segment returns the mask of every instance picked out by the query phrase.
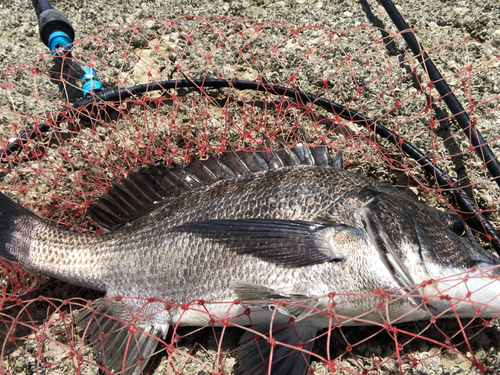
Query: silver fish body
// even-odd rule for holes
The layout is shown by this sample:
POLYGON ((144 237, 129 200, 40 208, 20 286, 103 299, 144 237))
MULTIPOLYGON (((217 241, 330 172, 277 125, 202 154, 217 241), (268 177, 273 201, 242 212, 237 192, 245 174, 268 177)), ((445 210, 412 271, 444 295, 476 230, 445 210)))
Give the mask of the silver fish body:
MULTIPOLYGON (((489 317, 497 315, 500 305, 498 270, 487 272, 483 268, 499 265, 500 261, 479 245, 462 219, 427 206, 397 189, 369 178, 327 165, 283 165, 277 167, 243 173, 238 177, 220 180, 208 185, 182 191, 153 204, 133 219, 106 233, 98 234, 68 232, 52 227, 3 196, 0 201, 1 255, 18 261, 27 269, 107 293, 99 307, 104 314, 126 322, 133 322, 150 336, 143 338, 136 332, 137 348, 132 354, 119 345, 123 337, 117 336, 102 345, 101 352, 120 359, 107 364, 108 369, 125 373, 139 372, 141 367, 132 365, 141 354, 145 357, 154 350, 157 342, 150 338, 164 336, 171 325, 239 324, 251 325, 264 332, 272 318, 275 324, 286 324, 293 317, 294 332, 303 332, 302 342, 312 341, 317 330, 334 325, 338 319, 348 325, 390 321, 394 323, 424 319, 450 309, 450 300, 438 297, 443 294, 456 299, 452 313, 464 317, 475 317, 477 306, 467 302, 467 298, 484 303, 480 316, 489 317), (380 297, 374 291, 390 289, 393 296, 410 296, 393 300, 385 310, 379 307, 380 297), (468 272, 469 283, 456 279, 430 282, 468 272), (359 299, 351 297, 356 294, 373 296, 359 299), (121 368, 125 356, 130 369, 121 368), (282 301, 277 304, 251 301, 282 301)), ((248 345, 252 335, 245 335, 238 358, 245 374, 258 372, 263 360, 254 365, 259 348, 248 345)), ((105 318, 94 318, 88 314, 80 320, 88 326, 91 341, 118 323, 108 324, 105 318)), ((306 365, 298 368, 292 363, 300 357, 289 355, 290 349, 285 348, 282 355, 289 358, 273 366, 273 374, 303 373, 306 365)), ((181 171, 176 175, 195 182, 197 175, 181 171)), ((278 332, 274 337, 287 337, 285 329, 278 332)), ((235 164, 227 163, 230 170, 236 170, 235 164)))

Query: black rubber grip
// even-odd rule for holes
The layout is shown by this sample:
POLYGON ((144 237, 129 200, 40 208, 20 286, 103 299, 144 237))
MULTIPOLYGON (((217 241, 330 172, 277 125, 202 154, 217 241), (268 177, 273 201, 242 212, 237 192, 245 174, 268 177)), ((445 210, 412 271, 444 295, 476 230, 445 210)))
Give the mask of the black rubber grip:
POLYGON ((42 12, 39 17, 39 29, 40 37, 43 43, 48 47, 49 47, 48 43, 49 37, 54 31, 62 31, 66 33, 73 42, 75 35, 74 30, 69 21, 64 15, 63 13, 55 9, 49 9, 42 12))

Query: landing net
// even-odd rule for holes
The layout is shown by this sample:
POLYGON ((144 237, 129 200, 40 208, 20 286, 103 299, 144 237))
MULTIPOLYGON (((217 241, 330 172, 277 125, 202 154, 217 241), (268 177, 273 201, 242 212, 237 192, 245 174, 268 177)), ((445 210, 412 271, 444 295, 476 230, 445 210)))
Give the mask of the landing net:
MULTIPOLYGON (((315 26, 293 29, 279 22, 259 22, 243 18, 186 16, 171 21, 148 19, 129 26, 115 26, 74 44, 73 57, 82 64, 94 68, 105 87, 127 88, 166 81, 191 81, 191 85, 136 92, 113 101, 98 100, 76 108, 73 103, 81 94, 80 86, 62 66, 56 66, 50 54, 39 55, 0 74, 0 148, 5 151, 0 166, 0 190, 53 224, 74 231, 100 231, 86 213, 89 205, 129 171, 154 163, 185 165, 194 156, 205 159, 210 153, 220 156, 230 146, 236 150, 256 148, 266 136, 275 147, 283 147, 278 138, 290 146, 302 141, 301 132, 311 147, 326 143, 333 154, 342 150, 345 168, 411 191, 427 204, 470 217, 458 204, 450 186, 443 186, 401 147, 404 140, 412 144, 456 183, 453 188, 465 192, 496 230, 500 223, 497 211, 500 190, 483 159, 469 139, 471 129, 461 130, 416 57, 406 50, 402 35, 365 25, 345 30, 336 30, 315 26), (400 140, 395 144, 377 134, 367 121, 347 119, 317 104, 319 98, 339 104, 385 126, 400 140), (307 100, 278 93, 272 85, 312 94, 307 100), (264 89, 234 87, 230 80, 258 82, 264 89), (228 87, 214 87, 205 83, 212 79, 229 80, 228 87)), ((333 326, 318 333, 311 355, 310 372, 315 374, 436 373, 471 373, 500 372, 499 327, 497 319, 440 319, 437 315, 430 320, 400 324, 391 320, 360 327, 333 326)), ((35 374, 97 374, 99 370, 92 347, 74 322, 76 310, 91 309, 91 301, 102 295, 24 271, 17 263, 1 262, 0 339, 2 359, 0 372, 35 374)), ((494 154, 500 155, 500 53, 476 41, 442 41, 422 29, 414 32, 494 154)), ((242 334, 253 327, 236 326, 224 317, 213 317, 222 327, 174 327, 143 370, 152 374, 233 374, 239 368, 235 356, 242 334)), ((352 299, 376 297, 379 302, 372 307, 383 312, 399 297, 396 291, 378 289, 369 295, 351 295, 352 299)), ((489 246, 493 237, 480 227, 473 229, 482 245, 489 246)), ((181 308, 207 311, 204 302, 195 301, 181 308)), ((452 283, 464 283, 464 275, 457 275, 452 283)), ((473 303, 474 295, 464 296, 463 303, 473 303)), ((446 290, 435 296, 446 300, 446 290)), ((458 301, 450 301, 450 312, 458 301)), ((329 296, 334 306, 336 293, 329 296)), ((479 315, 483 305, 477 305, 479 315)))

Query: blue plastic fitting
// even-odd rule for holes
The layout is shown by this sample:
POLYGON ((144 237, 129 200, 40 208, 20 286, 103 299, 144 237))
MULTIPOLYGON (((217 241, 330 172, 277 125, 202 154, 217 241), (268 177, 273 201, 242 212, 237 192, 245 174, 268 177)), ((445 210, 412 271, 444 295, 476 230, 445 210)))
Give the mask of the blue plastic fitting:
POLYGON ((55 32, 51 33, 48 39, 48 46, 50 50, 55 57, 56 53, 56 50, 60 47, 66 48, 67 49, 71 49, 72 47, 72 41, 71 39, 65 32, 61 31, 53 31, 55 32))
POLYGON ((85 73, 85 75, 81 78, 82 82, 83 97, 87 97, 89 95, 90 91, 95 91, 93 92, 99 91, 102 89, 102 85, 97 79, 97 75, 95 71, 91 68, 87 66, 84 67, 85 73))

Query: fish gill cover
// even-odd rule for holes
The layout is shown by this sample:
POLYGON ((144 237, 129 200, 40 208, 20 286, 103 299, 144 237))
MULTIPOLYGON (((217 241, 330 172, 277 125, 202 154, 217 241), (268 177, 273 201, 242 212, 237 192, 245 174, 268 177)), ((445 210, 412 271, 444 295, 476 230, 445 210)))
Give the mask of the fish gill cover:
MULTIPOLYGON (((364 25, 340 31, 316 26, 293 29, 279 22, 260 22, 241 18, 184 16, 171 21, 149 19, 125 26, 115 26, 74 44, 73 57, 94 69, 105 87, 127 88, 140 84, 187 80, 195 83, 193 87, 176 87, 135 93, 115 101, 95 101, 75 108, 71 103, 81 90, 70 75, 61 74, 48 53, 7 69, 0 76, 0 148, 14 150, 1 158, 1 190, 15 201, 57 226, 74 231, 101 231, 86 213, 90 205, 128 172, 155 163, 186 165, 190 159, 224 155, 229 144, 234 150, 255 150, 266 136, 275 149, 302 143, 301 132, 311 147, 325 143, 333 154, 342 150, 345 169, 389 183, 417 195, 424 203, 468 217, 459 207, 449 186, 443 187, 402 149, 403 140, 417 147, 468 195, 497 230, 500 220, 496 212, 500 190, 468 136, 471 129, 461 130, 417 58, 406 48, 401 33, 364 25), (335 102, 385 126, 401 140, 395 144, 377 135, 365 120, 348 120, 317 105, 318 98, 335 102), (242 80, 273 84, 314 94, 311 100, 283 95, 269 86, 265 89, 207 86, 204 79, 242 80)), ((485 304, 474 304, 474 292, 458 300, 449 298, 446 290, 436 291, 436 297, 449 303, 452 317, 396 324, 383 313, 401 297, 397 291, 378 289, 369 294, 344 295, 332 290, 328 297, 333 326, 316 334, 312 352, 307 343, 296 343, 298 350, 310 353, 309 371, 316 374, 421 373, 429 372, 468 373, 500 372, 500 336, 498 320, 478 317, 485 304), (337 302, 374 297, 380 301, 371 308, 387 318, 382 323, 356 318, 362 327, 346 327, 334 321, 337 302), (474 305, 478 315, 476 319, 453 317, 454 306, 460 301, 474 305)), ((1 373, 96 374, 104 368, 82 328, 75 323, 76 311, 93 309, 92 301, 103 295, 25 271, 17 263, 2 260, 0 315, 1 373)), ((483 133, 495 156, 500 155, 500 67, 499 52, 481 43, 464 40, 443 42, 424 30, 412 30, 438 67, 475 126, 483 133)), ((256 329, 235 324, 225 316, 214 316, 206 327, 182 327, 182 319, 158 345, 144 371, 153 374, 235 373, 240 370, 236 355, 242 334, 256 329)), ((208 302, 198 300, 179 306, 186 311, 208 312, 208 302)), ((492 238, 479 226, 472 231, 483 246, 490 246, 492 238)), ((313 310, 312 303, 272 300, 268 304, 290 308, 295 304, 313 310)), ((468 284, 476 275, 448 276, 449 285, 468 284)), ((167 311, 176 307, 172 302, 153 299, 143 300, 144 305, 162 301, 167 311)), ((263 338, 274 345, 276 340, 268 330, 263 338)), ((263 363, 273 359, 268 352, 262 351, 263 363)), ((250 306, 250 301, 228 301, 250 306)), ((121 329, 136 330, 134 323, 121 329)), ((441 280, 431 280, 421 288, 441 280)), ((420 299, 424 309, 427 298, 420 299)))

